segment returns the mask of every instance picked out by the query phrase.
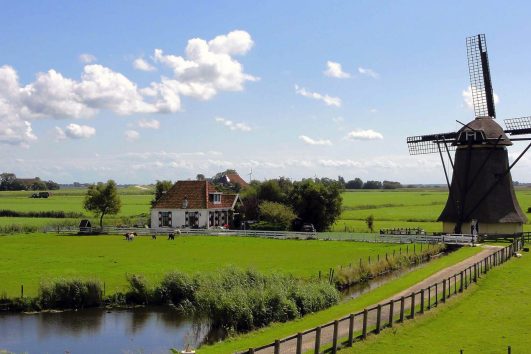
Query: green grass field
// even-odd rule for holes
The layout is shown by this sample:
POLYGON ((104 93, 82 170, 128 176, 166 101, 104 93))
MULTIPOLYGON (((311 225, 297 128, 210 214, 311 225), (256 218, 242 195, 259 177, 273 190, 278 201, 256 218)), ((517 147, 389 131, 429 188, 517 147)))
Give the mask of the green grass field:
POLYGON ((126 285, 126 273, 143 274, 149 280, 154 282, 160 280, 164 273, 173 270, 181 270, 189 273, 200 272, 214 272, 223 266, 234 266, 268 272, 290 273, 298 277, 317 277, 320 270, 326 275, 330 267, 334 268, 339 265, 347 265, 369 256, 374 260, 378 254, 383 255, 399 249, 399 245, 351 242, 280 240, 241 237, 191 236, 177 237, 175 241, 169 241, 162 237, 152 241, 150 237, 138 237, 132 242, 124 241, 122 236, 58 236, 51 234, 30 234, 24 235, 0 236, 0 257, 2 264, 0 271, 0 292, 12 297, 20 295, 20 284, 24 285, 25 295, 35 295, 41 280, 60 277, 73 277, 96 278, 106 283, 107 293, 123 290, 126 285))
POLYGON ((511 345, 513 353, 528 353, 531 347, 531 301, 531 288, 528 283, 531 278, 531 255, 525 252, 522 258, 513 260, 489 272, 480 282, 462 295, 453 298, 447 304, 392 329, 383 331, 379 336, 371 336, 364 342, 357 343, 350 349, 341 350, 341 353, 458 353, 462 349, 465 354, 476 353, 507 353, 507 346, 511 345))
MULTIPOLYGON (((285 323, 276 323, 268 327, 246 334, 241 335, 210 346, 203 347, 197 352, 201 354, 233 353, 236 351, 267 344, 272 342, 277 339, 281 339, 293 334, 304 331, 345 316, 362 310, 367 307, 385 299, 407 288, 449 266, 459 262, 481 251, 480 248, 465 247, 458 250, 445 257, 437 259, 381 286, 357 298, 343 302, 326 310, 308 315, 298 320, 292 321, 285 323)), ((391 353, 394 351, 382 351, 381 353, 391 353)), ((367 351, 367 353, 372 353, 377 351, 367 351)), ((428 353, 431 351, 424 351, 428 353)))
MULTIPOLYGON (((331 231, 340 232, 369 232, 365 220, 368 215, 374 215, 374 229, 399 227, 410 228, 420 227, 431 232, 441 231, 442 225, 436 220, 443 208, 447 198, 447 192, 443 189, 400 189, 402 190, 360 191, 348 191, 343 193, 343 211, 340 217, 333 226, 331 231)), ((0 192, 0 209, 6 209, 18 211, 54 211, 77 212, 83 213, 88 218, 97 223, 97 218, 82 208, 83 197, 86 190, 81 188, 76 189, 72 188, 52 192, 53 196, 48 199, 30 199, 31 192, 0 192)), ((152 190, 135 187, 119 188, 119 193, 122 200, 122 209, 117 216, 106 216, 104 223, 108 225, 115 225, 124 223, 123 218, 129 218, 134 224, 138 221, 145 221, 150 209, 150 202, 152 198, 152 190)), ((80 219, 21 218, 0 217, 0 226, 15 224, 24 224, 38 227, 68 223, 77 224, 80 219)), ((517 197, 524 212, 531 206, 531 189, 517 189, 517 197)), ((524 227, 524 231, 531 231, 531 219, 524 227)))
MULTIPOLYGON (((407 227, 412 228, 419 227, 431 232, 441 231, 442 225, 436 221, 445 205, 447 198, 447 192, 443 189, 439 190, 435 189, 426 190, 412 189, 402 189, 404 190, 354 191, 343 192, 343 211, 340 217, 333 226, 332 231, 369 232, 365 220, 370 215, 374 215, 374 229, 400 227, 407 227)), ((524 212, 531 206, 531 189, 516 189, 517 198, 524 212)), ((531 215, 527 214, 530 220, 523 228, 527 231, 531 231, 531 215)))

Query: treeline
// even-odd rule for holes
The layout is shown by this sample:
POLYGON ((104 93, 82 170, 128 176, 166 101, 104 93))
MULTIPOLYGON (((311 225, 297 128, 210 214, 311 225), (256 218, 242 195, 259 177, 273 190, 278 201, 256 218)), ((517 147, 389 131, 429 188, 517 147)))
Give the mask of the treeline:
POLYGON ((313 225, 317 231, 326 231, 340 215, 342 202, 341 194, 342 188, 338 181, 326 178, 304 179, 300 181, 291 181, 289 178, 282 178, 268 180, 263 182, 254 181, 246 188, 239 192, 244 205, 242 210, 246 220, 260 220, 252 227, 257 229, 300 230, 305 223, 313 225))
POLYGON ((15 191, 30 190, 37 191, 52 190, 56 190, 60 189, 60 185, 53 181, 43 181, 38 177, 33 178, 29 179, 22 179, 18 178, 14 173, 0 173, 0 191, 15 191))
POLYGON ((343 188, 348 189, 393 189, 404 188, 400 182, 384 180, 382 183, 381 181, 369 180, 364 182, 360 178, 356 178, 352 180, 345 181, 343 177, 339 176, 338 181, 342 184, 343 188))

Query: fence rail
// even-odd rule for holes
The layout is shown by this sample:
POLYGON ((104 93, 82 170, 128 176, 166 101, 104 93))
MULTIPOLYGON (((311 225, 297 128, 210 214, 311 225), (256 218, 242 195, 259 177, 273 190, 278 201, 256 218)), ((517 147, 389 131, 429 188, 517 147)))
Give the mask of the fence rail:
POLYGON ((393 234, 389 233, 377 234, 361 234, 313 232, 275 231, 223 229, 195 229, 147 228, 120 227, 106 226, 101 229, 96 227, 55 226, 45 228, 44 232, 54 232, 62 234, 91 234, 99 232, 105 234, 124 234, 132 231, 138 235, 166 235, 172 232, 177 232, 182 234, 193 235, 234 236, 245 236, 284 239, 310 239, 341 240, 365 242, 392 243, 441 243, 461 245, 467 245, 474 244, 481 240, 476 236, 464 234, 431 234, 413 233, 393 234))
POLYGON ((462 292, 493 268, 509 260, 515 252, 523 248, 525 240, 523 236, 516 239, 509 245, 487 256, 481 260, 443 280, 415 292, 363 310, 309 330, 282 339, 278 339, 271 343, 236 353, 239 354, 269 353, 276 354, 300 354, 308 352, 318 353, 329 352, 335 354, 340 347, 352 346, 354 342, 365 339, 371 333, 378 334, 383 329, 413 318, 417 315, 445 303, 447 299, 462 292))

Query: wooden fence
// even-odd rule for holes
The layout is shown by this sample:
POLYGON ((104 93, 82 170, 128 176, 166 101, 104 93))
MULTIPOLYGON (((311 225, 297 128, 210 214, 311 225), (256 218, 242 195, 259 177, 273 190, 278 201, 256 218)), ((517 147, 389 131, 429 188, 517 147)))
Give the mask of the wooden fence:
POLYGON ((509 260, 517 250, 523 249, 524 237, 515 240, 508 246, 501 249, 459 272, 443 280, 411 294, 371 307, 309 330, 295 334, 286 338, 276 340, 272 343, 242 351, 237 354, 269 353, 276 354, 299 354, 310 352, 318 354, 326 351, 335 354, 340 347, 350 347, 357 341, 363 340, 371 333, 378 334, 382 329, 390 327, 397 323, 401 323, 408 319, 412 319, 426 311, 445 303, 447 299, 464 291, 479 278, 493 268, 509 260))

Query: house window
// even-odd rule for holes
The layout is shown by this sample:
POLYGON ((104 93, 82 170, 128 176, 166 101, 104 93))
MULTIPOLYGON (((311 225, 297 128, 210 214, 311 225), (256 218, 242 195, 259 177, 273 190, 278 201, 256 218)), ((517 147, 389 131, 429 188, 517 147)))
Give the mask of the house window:
POLYGON ((210 194, 210 201, 214 203, 215 204, 221 204, 221 193, 212 193, 214 194, 210 194))
POLYGON ((159 217, 161 227, 171 227, 172 221, 172 217, 171 212, 161 212, 160 215, 160 219, 159 217))

